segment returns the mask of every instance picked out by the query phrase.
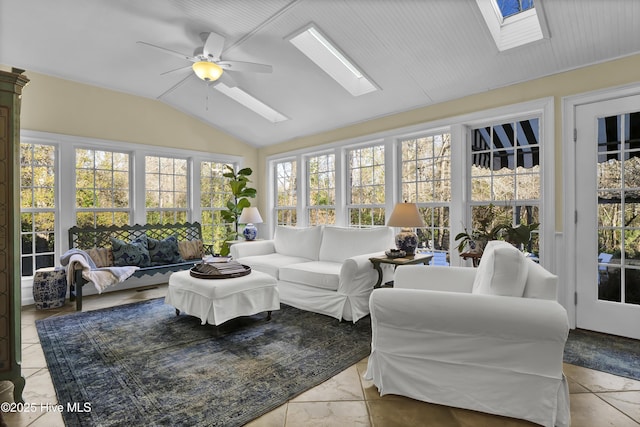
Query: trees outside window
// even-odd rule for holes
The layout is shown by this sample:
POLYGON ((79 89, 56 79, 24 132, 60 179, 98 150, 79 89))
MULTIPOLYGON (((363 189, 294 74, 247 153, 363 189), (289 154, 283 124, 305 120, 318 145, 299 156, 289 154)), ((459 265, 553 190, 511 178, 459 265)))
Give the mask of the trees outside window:
POLYGON ((88 149, 76 149, 76 224, 81 227, 120 225, 129 224, 130 216, 130 179, 129 175, 130 159, 129 154, 120 152, 88 149))
POLYGON ((366 147, 350 149, 347 154, 348 168, 348 198, 347 209, 350 226, 359 227, 369 227, 379 225, 385 225, 385 149, 384 144, 366 147))
POLYGON ((275 205, 274 209, 276 217, 276 224, 294 226, 297 224, 297 165, 296 161, 283 161, 275 164, 275 205))
POLYGON ((307 208, 308 216, 307 220, 309 225, 334 224, 335 220, 335 156, 334 154, 323 154, 307 158, 307 208))
POLYGON ((200 162, 200 202, 202 214, 202 224, 203 243, 206 245, 212 245, 214 253, 220 253, 226 237, 233 231, 233 224, 225 222, 221 214, 232 195, 228 183, 229 180, 222 175, 225 173, 225 166, 233 167, 232 165, 219 162, 207 161, 200 162))
POLYGON ((56 199, 55 195, 56 183, 56 149, 53 145, 29 143, 20 143, 20 192, 21 238, 21 276, 32 276, 37 268, 53 267, 55 263, 55 249, 56 199))
POLYGON ((188 165, 186 159, 154 156, 145 156, 146 223, 159 223, 164 224, 188 222, 188 165))
POLYGON ((449 207, 451 199, 451 135, 446 133, 401 140, 401 171, 402 201, 412 202, 416 203, 425 223, 425 227, 416 230, 419 239, 418 246, 424 248, 437 251, 449 251, 450 237, 449 207))

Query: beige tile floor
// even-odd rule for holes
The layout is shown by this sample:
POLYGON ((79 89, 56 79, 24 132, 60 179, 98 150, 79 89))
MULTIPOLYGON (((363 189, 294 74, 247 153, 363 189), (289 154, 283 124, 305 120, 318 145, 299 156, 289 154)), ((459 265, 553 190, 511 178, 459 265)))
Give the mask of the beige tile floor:
MULTIPOLYGON (((361 379, 366 367, 366 359, 359 362, 320 385, 298 396, 271 412, 251 422, 249 427, 350 426, 407 426, 504 427, 534 425, 528 422, 416 401, 405 397, 388 395, 381 398, 373 383, 361 379)), ((565 373, 570 381, 572 427, 640 426, 640 382, 572 365, 565 364, 565 373)), ((23 375, 27 378, 23 396, 26 402, 38 405, 58 403, 35 326, 35 320, 53 316, 59 316, 74 311, 73 305, 68 302, 64 308, 53 310, 37 310, 32 306, 22 308, 23 375)), ((153 289, 120 291, 84 298, 84 311, 165 296, 166 284, 153 289)), ((39 411, 31 413, 4 413, 5 420, 9 426, 35 426, 51 427, 64 425, 59 413, 39 411)))

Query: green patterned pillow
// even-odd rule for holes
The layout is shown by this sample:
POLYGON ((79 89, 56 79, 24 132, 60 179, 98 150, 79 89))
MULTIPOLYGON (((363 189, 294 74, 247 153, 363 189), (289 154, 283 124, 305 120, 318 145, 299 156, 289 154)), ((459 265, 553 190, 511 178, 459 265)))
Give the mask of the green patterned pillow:
POLYGON ((184 262, 179 253, 177 240, 175 236, 170 236, 162 240, 159 240, 147 237, 147 244, 152 266, 157 266, 184 262))
POLYGON ((151 266, 150 257, 147 245, 147 240, 146 236, 142 236, 135 239, 130 243, 127 243, 121 240, 115 238, 111 238, 112 249, 114 262, 114 266, 130 266, 147 267, 151 266))

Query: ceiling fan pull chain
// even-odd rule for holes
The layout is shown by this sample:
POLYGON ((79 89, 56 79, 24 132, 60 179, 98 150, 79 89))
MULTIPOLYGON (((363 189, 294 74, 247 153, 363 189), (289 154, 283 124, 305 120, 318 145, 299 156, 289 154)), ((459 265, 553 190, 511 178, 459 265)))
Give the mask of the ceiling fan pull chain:
POLYGON ((205 111, 209 112, 208 111, 209 96, 210 88, 210 84, 206 83, 206 88, 205 93, 206 91, 205 100, 205 111))

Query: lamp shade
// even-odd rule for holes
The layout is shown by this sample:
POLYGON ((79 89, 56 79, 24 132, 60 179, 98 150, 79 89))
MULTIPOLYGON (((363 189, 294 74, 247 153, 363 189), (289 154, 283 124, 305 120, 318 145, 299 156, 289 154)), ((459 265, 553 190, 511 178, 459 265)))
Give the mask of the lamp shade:
POLYGON ((247 224, 251 223, 255 224, 259 223, 263 223, 263 221, 257 207, 248 207, 243 209, 237 223, 243 224, 247 224))
POLYGON ((207 81, 214 81, 218 79, 223 74, 223 69, 218 65, 212 62, 204 61, 195 62, 195 63, 191 66, 196 75, 201 79, 207 81))
POLYGON ((387 223, 388 226, 397 227, 424 227, 425 225, 421 216, 415 203, 397 203, 387 223))

